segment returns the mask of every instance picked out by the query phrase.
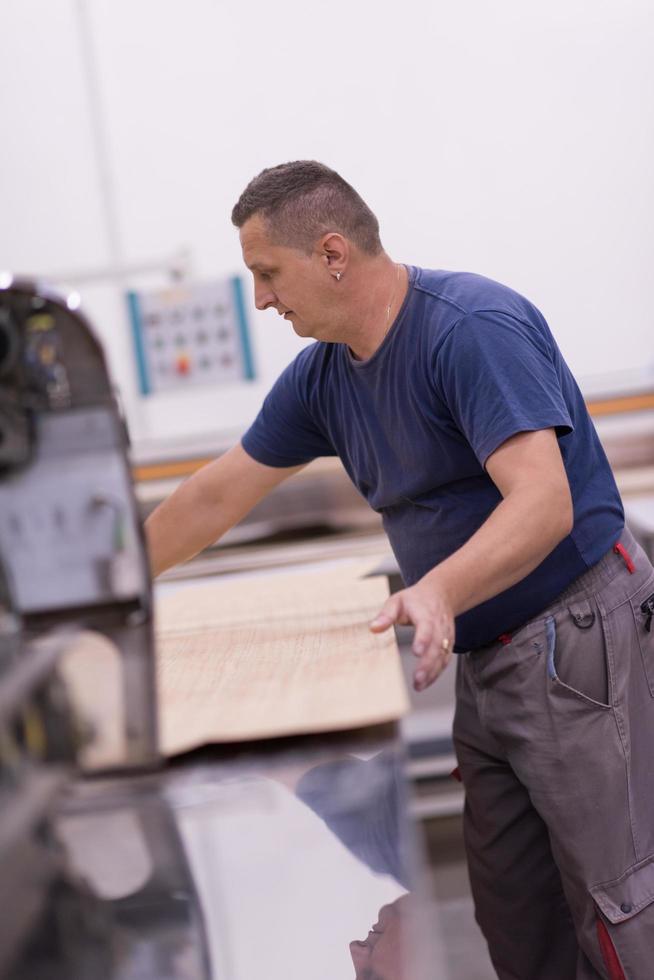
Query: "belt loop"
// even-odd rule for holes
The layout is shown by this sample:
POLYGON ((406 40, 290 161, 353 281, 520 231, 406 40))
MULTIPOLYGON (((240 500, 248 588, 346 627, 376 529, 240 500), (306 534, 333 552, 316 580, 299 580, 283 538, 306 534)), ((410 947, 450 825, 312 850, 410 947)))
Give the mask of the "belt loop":
POLYGON ((623 560, 630 574, 634 574, 635 570, 636 570, 635 565, 629 554, 622 544, 619 542, 614 545, 614 553, 618 554, 623 560))

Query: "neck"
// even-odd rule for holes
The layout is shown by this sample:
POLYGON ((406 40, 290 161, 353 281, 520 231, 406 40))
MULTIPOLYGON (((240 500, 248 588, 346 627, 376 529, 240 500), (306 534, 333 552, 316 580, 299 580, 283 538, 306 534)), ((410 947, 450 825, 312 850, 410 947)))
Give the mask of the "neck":
POLYGON ((392 326, 403 303, 407 290, 408 278, 405 266, 395 263, 385 252, 380 258, 374 260, 361 269, 357 278, 357 289, 352 298, 349 320, 351 325, 347 342, 353 355, 358 359, 365 360, 372 356, 381 345, 392 326))

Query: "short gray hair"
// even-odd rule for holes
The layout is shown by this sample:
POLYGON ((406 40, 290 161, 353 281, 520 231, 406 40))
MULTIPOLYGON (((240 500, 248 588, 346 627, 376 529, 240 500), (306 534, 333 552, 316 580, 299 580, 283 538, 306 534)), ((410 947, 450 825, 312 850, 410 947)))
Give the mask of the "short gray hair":
POLYGON ((335 171, 316 161, 294 161, 265 169, 248 184, 233 209, 231 218, 234 225, 240 229, 254 214, 260 214, 266 222, 272 239, 275 243, 294 248, 310 253, 316 241, 325 233, 338 232, 349 239, 365 253, 375 255, 382 251, 377 218, 356 191, 335 171))

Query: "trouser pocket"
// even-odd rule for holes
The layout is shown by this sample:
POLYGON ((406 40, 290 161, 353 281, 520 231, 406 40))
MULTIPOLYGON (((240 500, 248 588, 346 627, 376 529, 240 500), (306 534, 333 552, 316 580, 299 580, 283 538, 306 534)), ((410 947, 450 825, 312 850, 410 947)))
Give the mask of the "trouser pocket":
POLYGON ((630 868, 618 878, 595 885, 589 890, 598 909, 597 936, 602 955, 610 980, 651 980, 653 973, 654 915, 654 854, 630 868))
POLYGON ((581 699, 593 705, 607 707, 610 702, 610 680, 604 619, 602 612, 594 597, 571 603, 567 608, 546 620, 547 657, 547 671, 550 680, 561 693, 581 699))

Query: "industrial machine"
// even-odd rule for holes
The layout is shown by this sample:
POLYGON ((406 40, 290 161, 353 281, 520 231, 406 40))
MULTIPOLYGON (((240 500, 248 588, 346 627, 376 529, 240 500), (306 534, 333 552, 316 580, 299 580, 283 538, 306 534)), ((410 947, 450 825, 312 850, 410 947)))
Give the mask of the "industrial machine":
POLYGON ((76 308, 77 296, 64 300, 26 282, 13 282, 0 291, 0 548, 13 614, 21 619, 23 636, 40 635, 65 623, 103 633, 120 651, 125 707, 125 758, 114 760, 117 765, 146 765, 155 761, 157 751, 151 594, 146 555, 126 456, 127 434, 110 383, 101 347, 86 320, 76 308))
POLYGON ((76 978, 112 976, 112 935, 107 908, 71 869, 53 828, 52 812, 83 766, 97 765, 85 748, 103 736, 96 723, 92 686, 83 681, 97 648, 79 644, 91 629, 112 651, 113 702, 125 706, 119 718, 123 729, 100 758, 104 768, 130 770, 157 762, 157 737, 150 579, 126 456, 127 434, 109 380, 101 347, 72 297, 66 301, 33 283, 6 278, 0 282, 0 799, 0 975, 35 980, 47 977, 76 978))

